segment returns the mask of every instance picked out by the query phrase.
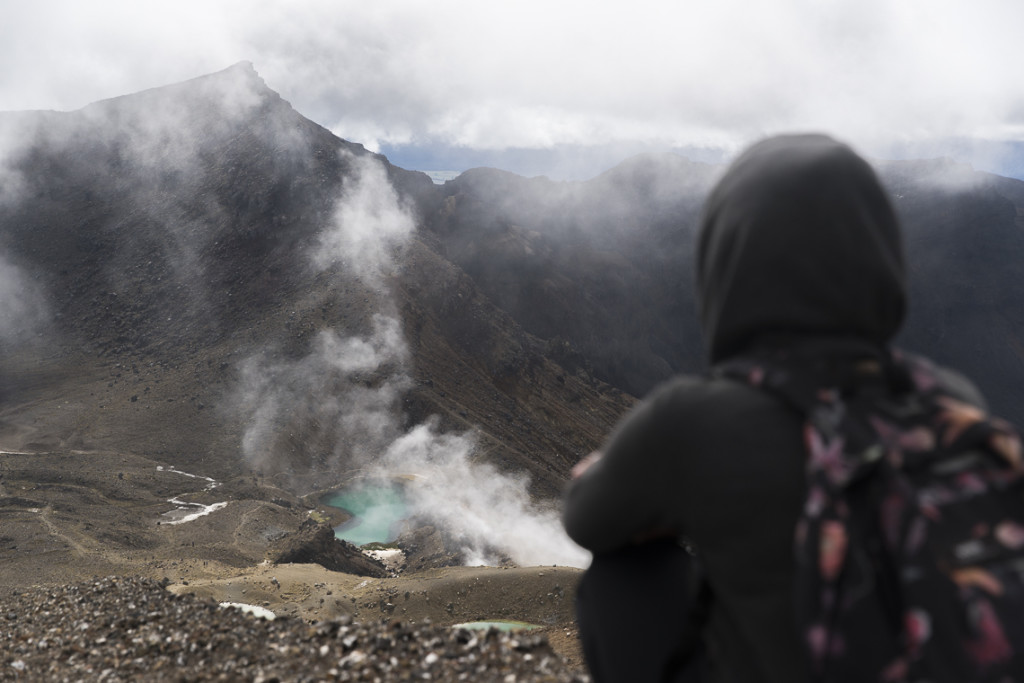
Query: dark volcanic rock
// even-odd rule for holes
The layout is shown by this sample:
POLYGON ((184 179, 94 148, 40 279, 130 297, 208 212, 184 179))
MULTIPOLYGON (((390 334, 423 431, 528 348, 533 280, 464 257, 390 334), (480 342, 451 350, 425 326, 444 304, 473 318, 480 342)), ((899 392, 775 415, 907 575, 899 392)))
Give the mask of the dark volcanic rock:
POLYGON ((447 548, 441 532, 432 526, 422 526, 399 536, 395 543, 405 553, 405 562, 404 571, 415 572, 437 567, 454 566, 458 565, 461 560, 459 553, 451 551, 447 548))
POLYGON ((174 596, 153 580, 114 577, 57 588, 34 589, 0 603, 0 679, 31 682, 95 680, 114 681, 327 681, 517 681, 584 682, 590 678, 568 667, 552 650, 546 638, 523 633, 478 632, 397 621, 353 622, 348 618, 312 624, 284 617, 269 621, 189 595, 174 596))
POLYGON ((328 525, 308 519, 295 533, 291 534, 274 544, 268 553, 268 559, 278 564, 289 563, 313 563, 318 564, 329 570, 364 576, 383 577, 389 574, 381 563, 365 555, 356 547, 350 543, 337 539, 332 528, 328 525))
POLYGON ((587 368, 598 378, 638 397, 674 373, 697 370, 701 365, 701 340, 696 324, 691 268, 694 239, 700 207, 716 172, 714 167, 667 154, 639 156, 592 180, 579 183, 554 182, 544 178, 527 179, 492 169, 473 169, 444 185, 445 200, 437 213, 427 216, 427 224, 439 235, 446 256, 466 271, 490 298, 528 332, 544 339, 566 369, 587 368))
MULTIPOLYGON (((241 464, 278 476, 295 488, 328 486, 351 465, 349 452, 324 458, 350 440, 337 433, 338 417, 315 412, 324 402, 295 390, 314 410, 302 412, 297 399, 268 436, 259 464, 242 461, 242 438, 253 414, 237 410, 247 364, 266 369, 297 363, 312 353, 322 332, 357 338, 368 334, 378 313, 400 316, 412 357, 408 369, 416 387, 433 386, 394 400, 398 427, 438 415, 444 430, 478 430, 499 468, 529 473, 535 493, 556 496, 573 462, 595 446, 631 401, 588 376, 557 382, 564 371, 544 354, 544 346, 484 295, 471 278, 444 257, 433 234, 419 229, 395 255, 396 264, 380 284, 367 284, 344 259, 325 269, 313 268, 311 252, 335 222, 339 200, 358 180, 358 170, 368 159, 378 165, 417 226, 444 198, 425 174, 400 169, 305 118, 265 84, 250 64, 240 64, 215 75, 94 104, 75 112, 0 113, 0 267, 22 275, 20 298, 41 312, 0 330, 0 401, 5 415, 0 448, 65 448, 121 450, 155 456, 216 479, 236 477, 241 464)), ((373 387, 386 382, 395 369, 383 367, 354 381, 373 387)))

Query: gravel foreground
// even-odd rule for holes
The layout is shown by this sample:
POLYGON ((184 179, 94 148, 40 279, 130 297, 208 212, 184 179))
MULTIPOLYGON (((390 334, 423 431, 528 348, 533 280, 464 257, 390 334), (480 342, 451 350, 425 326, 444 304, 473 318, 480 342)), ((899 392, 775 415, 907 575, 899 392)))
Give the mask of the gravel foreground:
POLYGON ((165 590, 165 583, 143 578, 110 577, 72 585, 26 590, 0 603, 0 681, 281 681, 405 681, 590 682, 585 674, 570 669, 551 648, 545 636, 520 632, 478 631, 396 621, 357 623, 347 619, 312 624, 290 617, 269 621, 189 595, 176 596, 165 590))

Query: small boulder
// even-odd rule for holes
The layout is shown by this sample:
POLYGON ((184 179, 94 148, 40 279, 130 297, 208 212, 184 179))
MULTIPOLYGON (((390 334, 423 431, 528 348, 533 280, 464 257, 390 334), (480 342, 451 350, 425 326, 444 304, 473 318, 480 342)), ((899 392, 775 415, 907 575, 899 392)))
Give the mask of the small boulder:
POLYGON ((329 570, 364 576, 383 577, 389 575, 383 564, 362 553, 356 546, 336 538, 332 527, 308 518, 295 533, 285 536, 273 544, 268 553, 268 559, 276 564, 291 563, 313 563, 318 564, 329 570))

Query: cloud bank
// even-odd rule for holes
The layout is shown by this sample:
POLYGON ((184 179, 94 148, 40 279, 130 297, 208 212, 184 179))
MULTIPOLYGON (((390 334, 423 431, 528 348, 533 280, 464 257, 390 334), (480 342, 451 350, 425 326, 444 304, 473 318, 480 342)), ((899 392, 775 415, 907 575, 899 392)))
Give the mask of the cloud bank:
POLYGON ((954 137, 1017 140, 1024 138, 1024 82, 1008 76, 1019 59, 1019 27, 1024 25, 1024 5, 1014 0, 910 0, 894 3, 877 0, 790 0, 778 3, 640 1, 601 3, 525 1, 498 7, 461 0, 370 2, 303 0, 252 7, 237 0, 185 0, 172 6, 102 0, 84 5, 67 0, 42 0, 36 3, 8 3, 0 12, 0 55, 9 68, 0 84, 0 109, 46 108, 73 109, 92 101, 216 71, 242 58, 252 60, 261 74, 301 112, 345 138, 373 147, 402 145, 445 146, 477 149, 544 148, 629 141, 674 146, 733 148, 768 133, 808 128, 825 130, 868 148, 910 141, 954 137))

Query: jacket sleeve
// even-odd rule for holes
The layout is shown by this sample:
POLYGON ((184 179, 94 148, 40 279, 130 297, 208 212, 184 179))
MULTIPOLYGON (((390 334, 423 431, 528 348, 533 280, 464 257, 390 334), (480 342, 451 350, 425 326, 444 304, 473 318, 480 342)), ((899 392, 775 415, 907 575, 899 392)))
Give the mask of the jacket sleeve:
POLYGON ((656 393, 632 411, 620 422, 602 449, 603 456, 568 486, 564 500, 563 521, 568 534, 575 542, 595 553, 607 552, 654 537, 680 534, 683 530, 679 520, 673 518, 671 502, 679 493, 674 489, 677 445, 672 437, 676 421, 685 417, 671 415, 669 395, 670 389, 666 388, 656 393))

